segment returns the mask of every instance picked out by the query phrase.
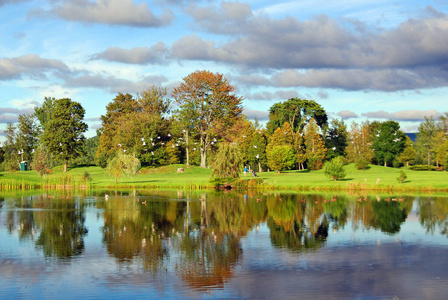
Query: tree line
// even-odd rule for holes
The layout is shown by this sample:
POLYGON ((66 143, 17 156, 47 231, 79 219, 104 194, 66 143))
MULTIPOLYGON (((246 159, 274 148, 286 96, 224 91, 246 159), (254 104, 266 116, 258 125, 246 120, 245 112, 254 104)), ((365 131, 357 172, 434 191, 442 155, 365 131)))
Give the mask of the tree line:
POLYGON ((1 148, 0 157, 2 171, 20 170, 20 162, 26 162, 42 175, 56 165, 64 165, 64 172, 71 165, 97 165, 106 169, 117 178, 123 169, 132 175, 141 166, 163 165, 181 163, 213 168, 215 177, 225 177, 236 172, 244 165, 259 172, 269 170, 280 172, 287 169, 314 170, 322 168, 325 162, 337 158, 345 163, 355 163, 360 170, 371 163, 391 167, 424 165, 447 169, 448 165, 448 112, 436 119, 428 117, 420 124, 415 142, 405 135, 397 121, 351 123, 349 129, 342 119, 329 120, 323 106, 312 100, 293 98, 274 104, 269 110, 269 120, 264 128, 256 119, 253 123, 243 113, 242 98, 235 93, 236 88, 221 74, 204 71, 196 71, 183 78, 182 82, 169 94, 166 88, 152 86, 136 95, 118 93, 106 107, 106 114, 101 116, 102 125, 95 137, 86 139, 84 135, 88 128, 84 120, 85 111, 81 104, 70 99, 45 98, 41 106, 36 107, 33 114, 20 115, 17 124, 8 123, 5 131, 6 139, 1 148))

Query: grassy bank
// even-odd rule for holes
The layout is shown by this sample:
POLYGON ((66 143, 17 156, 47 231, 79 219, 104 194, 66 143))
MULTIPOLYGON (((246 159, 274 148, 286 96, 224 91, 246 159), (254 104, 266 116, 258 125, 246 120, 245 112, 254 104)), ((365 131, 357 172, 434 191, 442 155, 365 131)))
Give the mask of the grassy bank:
MULTIPOLYGON (((11 173, 5 172, 0 172, 0 186, 1 190, 16 189, 51 189, 74 188, 138 188, 142 189, 159 188, 204 189, 213 188, 209 181, 211 170, 193 166, 188 167, 184 165, 172 165, 154 168, 150 167, 142 168, 137 176, 133 178, 119 178, 118 183, 114 184, 114 179, 106 174, 102 168, 94 166, 73 168, 64 174, 61 167, 53 169, 53 173, 45 175, 41 178, 36 171, 28 171, 11 173), (176 172, 179 167, 185 168, 183 173, 176 172), (86 178, 86 172, 92 180, 86 178)), ((393 168, 387 168, 380 166, 371 166, 366 170, 356 170, 353 164, 345 166, 347 175, 345 179, 340 181, 333 181, 324 175, 323 171, 287 171, 279 174, 275 172, 266 172, 258 173, 259 178, 263 180, 263 184, 256 183, 253 188, 280 190, 321 191, 343 190, 402 191, 416 192, 435 191, 448 192, 448 172, 424 171, 414 171, 404 168, 408 178, 401 184, 396 181, 400 170, 393 168)), ((243 180, 251 180, 250 176, 245 177, 241 175, 243 180)))

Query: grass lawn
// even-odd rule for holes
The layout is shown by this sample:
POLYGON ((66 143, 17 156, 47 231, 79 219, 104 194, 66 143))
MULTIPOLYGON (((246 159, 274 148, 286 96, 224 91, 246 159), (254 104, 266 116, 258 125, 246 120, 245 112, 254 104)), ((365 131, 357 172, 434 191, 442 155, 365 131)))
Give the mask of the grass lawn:
MULTIPOLYGON (((398 183, 397 178, 399 174, 399 169, 370 165, 367 170, 356 170, 353 164, 345 166, 347 175, 345 179, 338 181, 334 181, 325 176, 322 170, 316 171, 286 171, 279 174, 275 172, 266 172, 258 173, 259 178, 263 179, 270 187, 282 189, 362 189, 380 189, 427 190, 441 190, 448 191, 448 172, 430 171, 414 171, 404 168, 407 178, 402 184, 398 183)), ((53 174, 45 175, 41 178, 36 171, 30 171, 10 173, 0 172, 0 185, 8 182, 23 183, 31 185, 42 185, 51 183, 55 184, 66 181, 68 177, 74 185, 82 183, 81 178, 87 171, 92 179, 91 183, 92 187, 103 188, 110 188, 114 187, 121 188, 135 187, 140 188, 188 188, 195 189, 211 187, 209 182, 211 170, 193 166, 188 167, 184 165, 171 165, 154 168, 150 167, 141 168, 139 175, 133 178, 120 177, 116 185, 112 176, 107 175, 102 168, 94 166, 73 168, 64 174, 61 167, 53 168, 53 174), (177 173, 177 168, 184 168, 184 173, 177 173)), ((242 179, 248 180, 253 177, 244 177, 241 173, 242 179)))

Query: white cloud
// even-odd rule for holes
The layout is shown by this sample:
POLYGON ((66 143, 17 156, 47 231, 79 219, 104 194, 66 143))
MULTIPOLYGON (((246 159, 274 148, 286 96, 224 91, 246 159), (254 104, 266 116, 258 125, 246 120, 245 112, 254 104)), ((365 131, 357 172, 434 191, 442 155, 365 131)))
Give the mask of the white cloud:
POLYGON ((97 0, 95 3, 87 0, 68 0, 59 5, 55 5, 51 10, 47 11, 40 9, 33 10, 28 14, 31 16, 44 17, 50 15, 54 15, 66 20, 90 23, 100 23, 112 25, 122 25, 136 27, 159 27, 169 25, 174 17, 174 15, 169 9, 159 16, 154 15, 146 3, 141 3, 137 5, 133 0, 97 0))

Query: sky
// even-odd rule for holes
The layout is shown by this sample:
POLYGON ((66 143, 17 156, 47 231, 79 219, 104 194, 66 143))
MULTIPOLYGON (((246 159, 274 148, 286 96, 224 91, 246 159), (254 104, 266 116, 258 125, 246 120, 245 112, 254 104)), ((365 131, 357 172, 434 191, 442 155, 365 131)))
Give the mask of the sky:
POLYGON ((19 114, 32 113, 35 106, 42 104, 44 97, 69 98, 80 103, 86 110, 85 120, 89 127, 88 137, 94 136, 97 129, 101 127, 100 116, 106 113, 106 105, 112 101, 119 92, 136 94, 152 86, 162 86, 171 91, 189 74, 197 70, 206 70, 223 74, 236 89, 237 95, 243 97, 244 113, 253 121, 256 117, 263 125, 267 121, 269 108, 274 104, 295 97, 316 101, 325 109, 330 119, 341 118, 349 125, 353 122, 396 120, 404 132, 416 132, 424 116, 436 118, 448 110, 448 1, 443 0, 357 0, 272 1, 254 0, 234 2, 183 0, 148 1, 134 0, 0 0, 0 141, 4 140, 4 130, 8 122, 17 122, 19 114))

